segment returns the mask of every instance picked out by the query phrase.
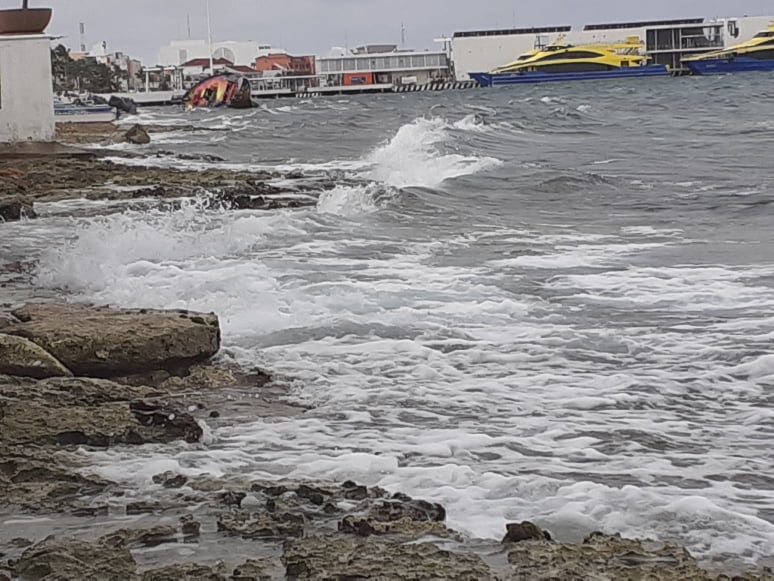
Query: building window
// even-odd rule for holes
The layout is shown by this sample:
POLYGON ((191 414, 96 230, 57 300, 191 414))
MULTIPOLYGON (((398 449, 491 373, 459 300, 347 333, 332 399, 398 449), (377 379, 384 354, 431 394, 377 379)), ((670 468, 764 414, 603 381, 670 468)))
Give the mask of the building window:
POLYGON ((187 49, 182 49, 180 50, 179 51, 179 64, 182 64, 188 61, 187 53, 187 49))

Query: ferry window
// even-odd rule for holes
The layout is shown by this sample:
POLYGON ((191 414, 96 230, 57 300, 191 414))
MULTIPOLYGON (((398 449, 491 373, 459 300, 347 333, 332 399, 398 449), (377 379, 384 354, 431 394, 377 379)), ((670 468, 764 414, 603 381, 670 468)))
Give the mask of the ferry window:
POLYGON ((769 49, 767 50, 749 53, 749 57, 750 56, 756 59, 765 60, 774 60, 774 49, 769 49))
POLYGON ((544 66, 538 67, 538 71, 556 73, 570 72, 574 73, 581 72, 588 72, 605 71, 610 70, 615 67, 599 63, 559 63, 555 64, 548 64, 544 66))

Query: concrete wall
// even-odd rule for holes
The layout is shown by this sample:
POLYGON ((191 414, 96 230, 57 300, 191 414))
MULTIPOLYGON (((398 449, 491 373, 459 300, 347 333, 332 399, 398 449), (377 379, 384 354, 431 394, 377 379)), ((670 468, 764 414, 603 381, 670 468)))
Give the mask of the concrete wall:
POLYGON ((53 141, 55 133, 50 47, 50 38, 44 35, 17 37, 0 36, 0 142, 4 143, 26 141, 53 141))

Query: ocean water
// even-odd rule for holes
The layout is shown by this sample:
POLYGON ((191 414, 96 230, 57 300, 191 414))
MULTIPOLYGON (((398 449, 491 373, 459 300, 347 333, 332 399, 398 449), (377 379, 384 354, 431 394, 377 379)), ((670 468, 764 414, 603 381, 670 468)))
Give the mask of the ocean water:
POLYGON ((84 201, 42 205, 42 219, 4 227, 3 252, 40 258, 36 281, 41 287, 67 289, 72 299, 128 306, 212 310, 221 317, 225 358, 270 369, 291 388, 290 400, 314 408, 298 418, 265 419, 214 429, 205 444, 86 451, 100 474, 152 492, 151 476, 160 471, 355 480, 441 502, 448 508, 449 525, 477 537, 500 538, 508 521, 532 519, 561 539, 575 540, 594 530, 680 541, 706 562, 774 563, 774 169, 774 77, 765 74, 706 78, 632 80, 436 93, 270 101, 250 112, 144 110, 139 121, 169 124, 150 149, 216 154, 227 161, 213 164, 162 157, 137 163, 306 171, 316 207, 268 212, 204 210, 195 198, 178 210, 130 210, 97 217, 70 217, 73 208, 96 207, 84 201), (175 123, 194 123, 207 131, 175 131, 175 123), (317 180, 336 180, 336 188, 322 193, 317 180))

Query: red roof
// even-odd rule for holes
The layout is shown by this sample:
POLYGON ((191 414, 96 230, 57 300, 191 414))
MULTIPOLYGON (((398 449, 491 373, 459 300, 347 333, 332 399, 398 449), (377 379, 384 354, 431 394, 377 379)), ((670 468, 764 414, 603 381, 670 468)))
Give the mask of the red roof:
POLYGON ((240 65, 232 65, 227 67, 232 70, 237 72, 248 73, 253 73, 257 70, 248 66, 240 65))
MULTIPOLYGON (((198 58, 187 61, 180 66, 187 67, 209 67, 211 61, 207 58, 198 58)), ((232 66, 233 64, 230 60, 223 58, 213 59, 213 65, 226 66, 232 66)))

